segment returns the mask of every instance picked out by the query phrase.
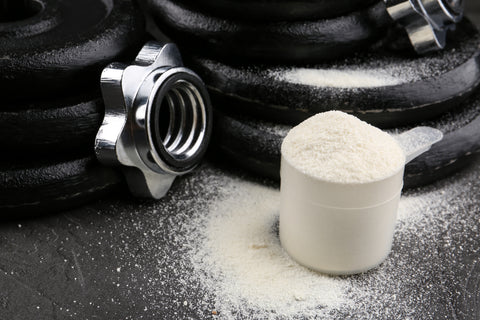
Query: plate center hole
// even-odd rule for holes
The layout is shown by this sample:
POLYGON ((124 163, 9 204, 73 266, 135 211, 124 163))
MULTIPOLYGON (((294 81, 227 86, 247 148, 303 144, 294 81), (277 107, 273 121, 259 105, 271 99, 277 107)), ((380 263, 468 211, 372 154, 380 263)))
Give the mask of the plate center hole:
POLYGON ((5 23, 19 21, 32 17, 39 13, 43 7, 41 3, 35 0, 0 0, 0 23, 5 23))

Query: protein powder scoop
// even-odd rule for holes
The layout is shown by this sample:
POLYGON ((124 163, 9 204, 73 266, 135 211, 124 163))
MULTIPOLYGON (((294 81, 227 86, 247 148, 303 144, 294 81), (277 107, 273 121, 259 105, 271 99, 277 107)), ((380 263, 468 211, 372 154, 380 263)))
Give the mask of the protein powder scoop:
POLYGON ((405 164, 429 149, 431 145, 442 139, 443 135, 439 130, 428 127, 418 127, 401 134, 395 138, 383 131, 366 123, 351 115, 337 111, 330 111, 313 116, 292 129, 284 140, 282 146, 281 175, 280 236, 282 245, 292 258, 301 264, 317 271, 332 274, 350 274, 364 272, 380 264, 388 255, 391 249, 398 205, 403 185, 403 176, 405 164))

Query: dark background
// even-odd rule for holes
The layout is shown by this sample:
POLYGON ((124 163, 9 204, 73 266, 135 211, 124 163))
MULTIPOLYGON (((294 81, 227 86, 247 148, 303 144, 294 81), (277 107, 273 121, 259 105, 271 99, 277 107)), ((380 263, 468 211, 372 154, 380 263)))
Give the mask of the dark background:
MULTIPOLYGON (((209 318, 214 307, 200 288, 190 288, 167 274, 181 259, 175 256, 178 252, 176 245, 169 243, 162 231, 152 229, 151 222, 166 218, 181 211, 188 211, 189 198, 198 194, 198 187, 205 190, 203 197, 207 198, 215 187, 207 182, 220 175, 238 175, 226 169, 215 169, 213 165, 207 162, 198 173, 177 180, 168 196, 157 202, 136 200, 124 192, 75 210, 32 219, 0 224, 0 319, 154 319, 209 318), (151 244, 163 249, 165 256, 163 260, 153 256, 145 249, 151 244), (202 308, 183 306, 183 301, 200 299, 206 300, 202 308), (162 269, 165 281, 152 283, 153 277, 162 269)), ((480 309, 476 295, 471 296, 471 301, 458 302, 451 293, 460 290, 459 295, 478 291, 478 267, 467 274, 459 272, 447 287, 451 288, 451 292, 439 292, 439 305, 428 306, 443 313, 444 319, 476 319, 480 309), (453 297, 449 306, 444 305, 444 300, 453 297), (470 287, 464 285, 466 277, 470 279, 470 287)), ((480 26, 480 0, 466 0, 467 12, 480 26)), ((476 164, 464 170, 460 175, 469 176, 473 191, 480 187, 480 179, 476 178, 479 160, 476 164)), ((434 316, 419 311, 415 319, 439 318, 437 311, 434 316)), ((471 196, 480 204, 480 195, 474 192, 471 196)), ((204 202, 201 197, 193 202, 200 207, 204 202)), ((465 261, 476 259, 478 255, 465 257, 465 261)), ((478 205, 471 214, 480 214, 478 205)), ((245 179, 256 179, 247 175, 245 179)))

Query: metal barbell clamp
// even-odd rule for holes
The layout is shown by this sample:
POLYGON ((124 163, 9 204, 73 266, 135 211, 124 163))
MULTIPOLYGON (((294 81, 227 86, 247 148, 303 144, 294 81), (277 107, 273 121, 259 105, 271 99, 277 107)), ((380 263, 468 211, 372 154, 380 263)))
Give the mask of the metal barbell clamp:
POLYGON ((406 30, 410 40, 415 50, 419 54, 424 54, 440 50, 444 48, 446 44, 446 35, 449 30, 454 30, 456 25, 463 17, 464 5, 463 0, 385 0, 387 11, 391 18, 401 25, 406 30))
POLYGON ((192 71, 184 67, 179 51, 174 44, 168 43, 163 45, 157 42, 149 42, 143 46, 132 65, 112 63, 103 70, 101 77, 101 88, 105 106, 105 117, 95 139, 95 154, 102 164, 122 166, 130 191, 137 196, 159 199, 167 193, 176 177, 191 171, 198 165, 206 151, 211 133, 212 120, 210 100, 203 81, 192 71))

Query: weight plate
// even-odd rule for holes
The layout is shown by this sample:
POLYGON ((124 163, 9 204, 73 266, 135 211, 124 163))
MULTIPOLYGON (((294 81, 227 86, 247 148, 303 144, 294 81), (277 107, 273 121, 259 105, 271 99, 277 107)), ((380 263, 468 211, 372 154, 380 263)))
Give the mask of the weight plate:
POLYGON ((32 163, 16 163, 12 161, 5 164, 6 158, 0 164, 0 219, 8 219, 45 213, 49 213, 74 207, 101 197, 120 185, 122 179, 121 174, 110 167, 101 166, 94 157, 84 157, 60 160, 51 160, 43 161, 33 157, 32 163))
POLYGON ((181 0, 181 2, 192 7, 201 12, 214 15, 225 18, 237 20, 254 20, 262 22, 269 21, 283 21, 308 20, 337 17, 363 8, 375 2, 371 0, 272 0, 181 0))
MULTIPOLYGON (((419 122, 418 125, 425 125, 434 127, 444 132, 444 139, 435 145, 427 152, 415 159, 406 166, 404 179, 405 187, 411 188, 426 184, 444 177, 465 165, 475 153, 480 153, 480 97, 480 92, 464 103, 465 107, 455 109, 434 120, 419 122)), ((243 116, 229 116, 217 111, 214 136, 215 147, 220 151, 231 161, 239 166, 261 175, 279 180, 280 156, 280 148, 283 140, 292 126, 275 124, 243 116)), ((411 127, 403 127, 392 130, 393 133, 405 131, 411 127)))
POLYGON ((65 153, 83 151, 93 151, 95 136, 102 122, 104 110, 103 101, 95 92, 77 97, 60 99, 55 101, 37 102, 34 106, 28 105, 17 105, 3 106, 7 110, 0 111, 0 143, 5 152, 13 151, 17 154, 28 155, 32 154, 65 153))
POLYGON ((268 66, 256 64, 235 65, 202 58, 192 58, 188 63, 202 76, 210 91, 214 107, 219 108, 228 113, 248 114, 270 121, 294 125, 316 113, 337 109, 351 113, 379 127, 394 127, 435 117, 458 104, 469 95, 480 83, 480 34, 470 22, 464 21, 451 36, 447 48, 435 54, 421 57, 400 52, 381 50, 360 54, 342 61, 300 67, 284 66, 268 66))
POLYGON ((162 31, 185 50, 199 54, 233 60, 255 59, 271 62, 275 61, 294 62, 316 61, 335 58, 357 50, 372 43, 384 33, 384 29, 393 21, 388 17, 383 1, 367 8, 344 16, 329 19, 295 22, 268 22, 234 21, 220 18, 189 9, 183 5, 170 0, 147 0, 147 6, 162 31))
POLYGON ((100 72, 110 61, 117 61, 123 57, 135 53, 144 41, 144 20, 140 9, 129 0, 25 0, 6 8, 7 12, 0 15, 0 86, 3 100, 16 101, 20 99, 37 99, 41 97, 67 96, 72 92, 78 92, 79 88, 97 88, 100 72), (17 20, 8 22, 7 16, 17 20))

